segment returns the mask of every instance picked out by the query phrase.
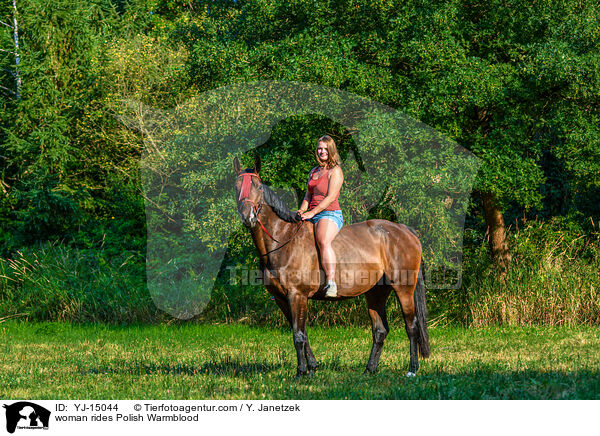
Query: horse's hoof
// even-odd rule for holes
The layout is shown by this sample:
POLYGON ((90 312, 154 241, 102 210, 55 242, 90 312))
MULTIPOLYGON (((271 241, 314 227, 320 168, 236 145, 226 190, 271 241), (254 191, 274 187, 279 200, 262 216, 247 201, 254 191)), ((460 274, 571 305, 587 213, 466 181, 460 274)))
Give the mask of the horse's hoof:
POLYGON ((296 378, 299 378, 304 377, 308 375, 308 372, 307 371, 303 371, 297 370, 296 378))
POLYGON ((409 371, 408 373, 407 371, 406 377, 416 377, 416 374, 413 372, 409 371))

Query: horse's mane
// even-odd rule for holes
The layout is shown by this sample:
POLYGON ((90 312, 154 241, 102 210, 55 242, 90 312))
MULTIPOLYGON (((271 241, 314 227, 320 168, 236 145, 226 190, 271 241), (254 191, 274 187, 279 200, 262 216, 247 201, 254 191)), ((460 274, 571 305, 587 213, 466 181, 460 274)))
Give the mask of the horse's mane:
POLYGON ((293 223, 299 221, 296 212, 291 211, 279 196, 273 191, 267 185, 263 184, 264 199, 266 203, 272 208, 278 217, 287 222, 293 223))

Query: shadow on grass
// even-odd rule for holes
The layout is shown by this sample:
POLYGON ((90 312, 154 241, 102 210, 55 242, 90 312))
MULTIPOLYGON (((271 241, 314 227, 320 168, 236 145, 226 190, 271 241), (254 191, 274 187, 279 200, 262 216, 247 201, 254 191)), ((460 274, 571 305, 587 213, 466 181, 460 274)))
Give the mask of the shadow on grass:
POLYGON ((225 357, 222 361, 207 362, 199 365, 187 364, 177 364, 157 363, 138 361, 119 361, 110 366, 98 368, 81 368, 77 371, 83 375, 92 374, 147 375, 215 375, 237 377, 243 377, 251 375, 265 374, 269 372, 277 370, 281 368, 281 364, 272 364, 257 362, 243 362, 225 357))
MULTIPOLYGON (((421 371, 417 377, 406 378, 405 371, 386 368, 373 375, 351 375, 343 382, 344 389, 341 384, 335 386, 319 381, 318 376, 314 379, 314 383, 322 385, 319 398, 338 399, 398 399, 475 400, 562 399, 600 399, 600 372, 586 370, 574 371, 503 370, 494 371, 482 370, 469 370, 453 372, 435 370, 431 371, 421 371)), ((308 397, 293 399, 310 399, 308 397)))
MULTIPOLYGON (((80 375, 128 376, 132 377, 148 375, 183 377, 190 376, 195 377, 218 376, 227 391, 220 399, 226 399, 242 394, 249 398, 284 399, 294 400, 307 399, 434 399, 439 400, 480 399, 600 399, 600 373, 592 370, 555 371, 498 368, 481 363, 450 370, 438 367, 423 367, 416 377, 407 378, 404 366, 380 366, 380 370, 374 375, 363 375, 363 364, 345 364, 335 359, 322 364, 314 377, 306 377, 282 384, 279 376, 265 386, 262 375, 274 372, 293 380, 296 368, 288 362, 272 364, 258 361, 239 360, 228 356, 197 364, 138 361, 113 361, 106 365, 93 368, 78 368, 80 375), (238 383, 228 383, 243 377, 247 383, 242 393, 238 383)), ((200 394, 212 395, 209 391, 200 394)))

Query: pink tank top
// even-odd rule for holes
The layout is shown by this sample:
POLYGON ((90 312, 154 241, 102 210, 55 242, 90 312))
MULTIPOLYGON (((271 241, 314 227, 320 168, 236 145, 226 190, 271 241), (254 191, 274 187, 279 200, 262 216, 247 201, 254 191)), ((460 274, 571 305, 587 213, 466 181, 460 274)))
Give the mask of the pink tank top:
MULTIPOLYGON (((316 180, 313 179, 313 174, 316 169, 315 167, 311 172, 308 184, 308 192, 311 196, 311 200, 309 206, 309 210, 311 210, 321 202, 327 194, 329 183, 328 174, 330 170, 326 169, 322 172, 320 177, 316 180)), ((339 192, 334 201, 324 210, 330 211, 341 210, 338 200, 339 192)))

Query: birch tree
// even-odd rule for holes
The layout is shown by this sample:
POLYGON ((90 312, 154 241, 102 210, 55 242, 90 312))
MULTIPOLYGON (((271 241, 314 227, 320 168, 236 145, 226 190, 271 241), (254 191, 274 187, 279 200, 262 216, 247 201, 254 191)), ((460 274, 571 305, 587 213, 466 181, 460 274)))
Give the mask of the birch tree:
POLYGON ((12 24, 10 24, 0 20, 0 24, 1 24, 9 29, 12 37, 12 42, 13 46, 10 49, 0 48, 0 51, 14 57, 14 67, 12 70, 8 70, 9 74, 14 78, 14 90, 0 84, 0 89, 19 100, 20 96, 21 86, 21 77, 19 69, 20 60, 19 49, 19 30, 17 14, 17 5, 16 0, 12 0, 12 24))

